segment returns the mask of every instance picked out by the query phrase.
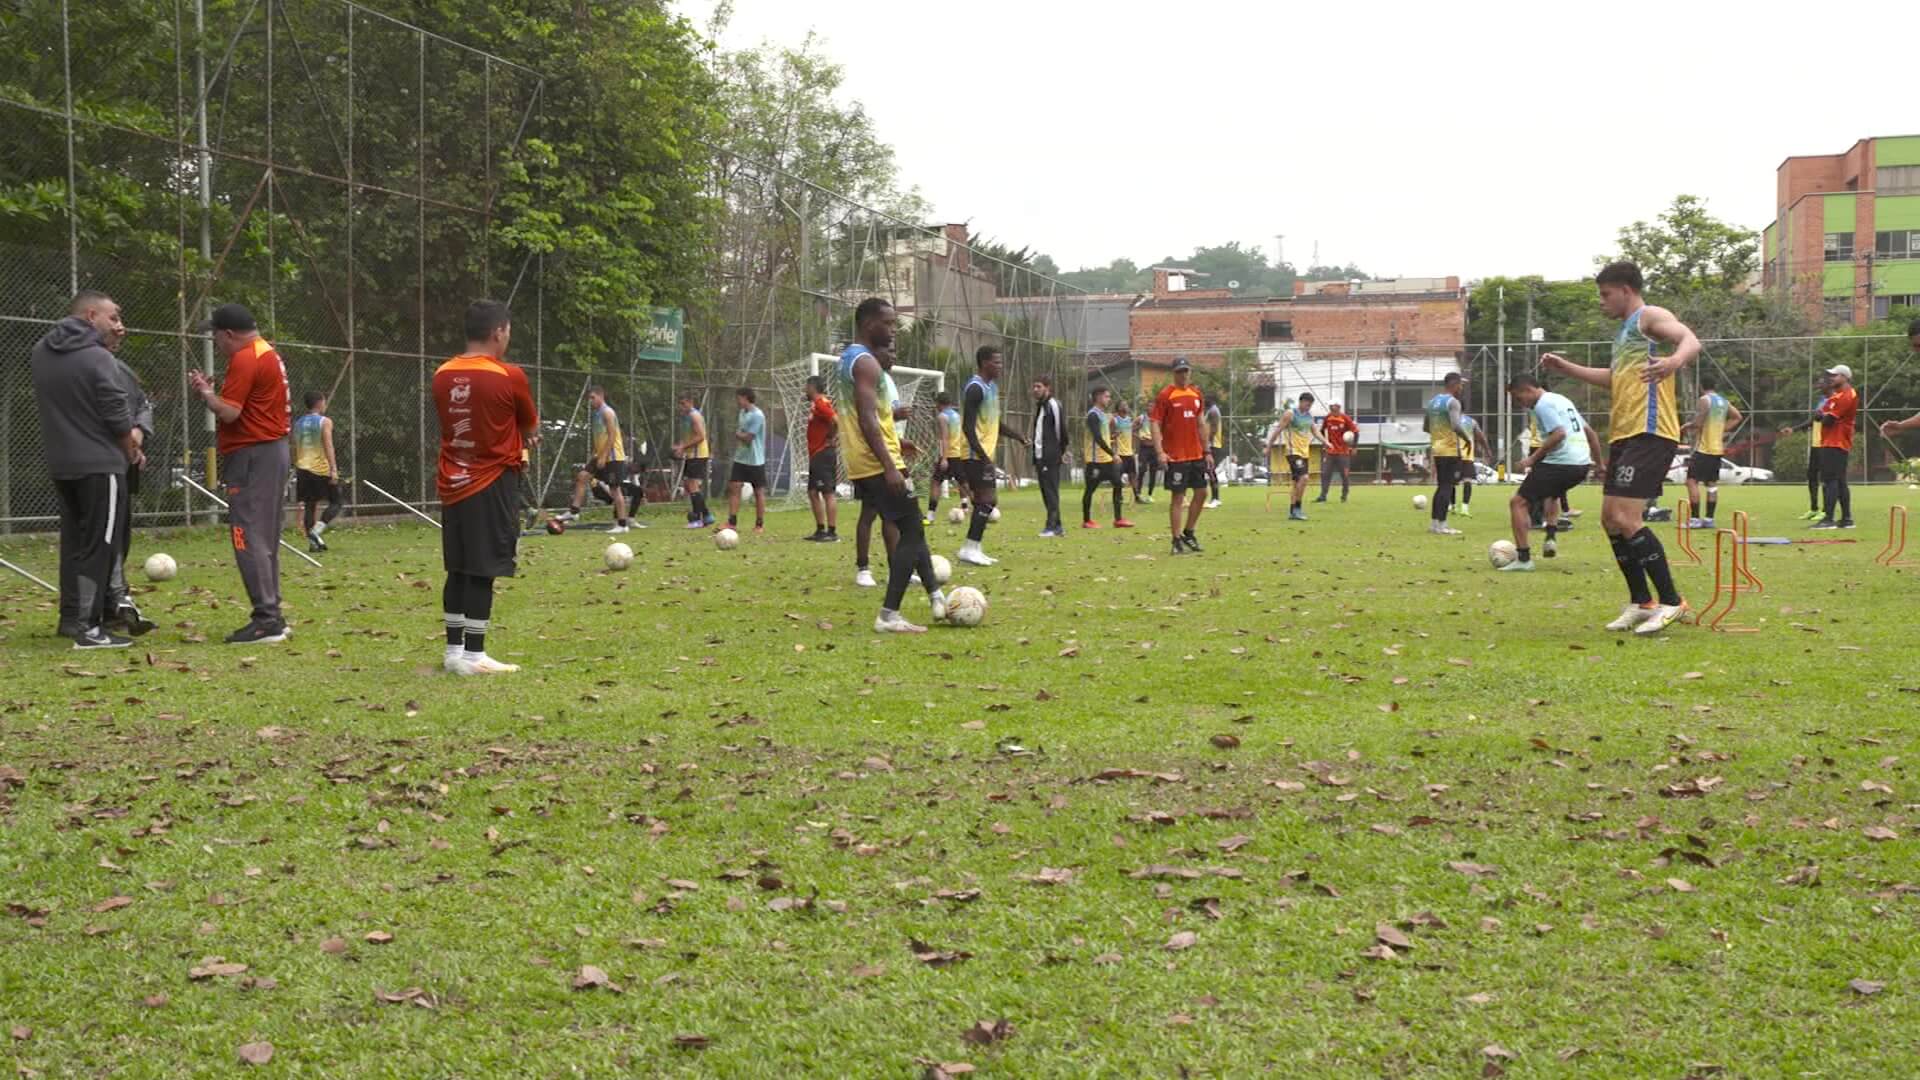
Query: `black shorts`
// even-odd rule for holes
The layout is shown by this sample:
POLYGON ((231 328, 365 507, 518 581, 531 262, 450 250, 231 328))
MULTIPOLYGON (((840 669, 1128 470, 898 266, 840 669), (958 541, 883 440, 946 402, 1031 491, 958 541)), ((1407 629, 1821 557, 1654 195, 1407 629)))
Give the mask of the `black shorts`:
POLYGON ((1132 455, 1124 455, 1118 458, 1119 473, 1122 477, 1131 477, 1137 475, 1136 457, 1132 455))
POLYGON ((831 495, 835 490, 837 481, 837 450, 830 446, 810 456, 807 491, 831 495))
POLYGON ((1085 466, 1083 474, 1085 482, 1089 484, 1097 484, 1101 483, 1118 484, 1119 478, 1117 462, 1110 462, 1090 463, 1085 466))
POLYGON ((337 484, 330 476, 301 469, 296 469, 296 500, 303 503, 325 501, 335 502, 339 501, 337 484))
POLYGON ((1210 456, 1212 465, 1217 468, 1220 464, 1224 462, 1228 456, 1228 450, 1224 447, 1215 447, 1210 450, 1210 456))
POLYGON ((1166 488, 1170 491, 1179 492, 1189 489, 1204 489, 1210 486, 1211 468, 1206 458, 1182 462, 1169 462, 1167 466, 1166 488))
POLYGON ((957 477, 973 488, 992 491, 997 483, 997 471, 992 462, 984 459, 970 459, 959 461, 957 477))
POLYGON ((442 541, 444 569, 448 572, 484 577, 513 577, 516 571, 517 542, 519 538, 520 474, 519 470, 505 470, 487 487, 442 509, 442 541))
POLYGON ((731 465, 727 484, 750 484, 758 491, 766 491, 766 467, 762 465, 755 465, 734 461, 731 465))
POLYGON ((1836 447, 1817 447, 1814 456, 1817 463, 1816 470, 1822 479, 1832 478, 1844 482, 1847 476, 1849 462, 1850 450, 1836 447))
POLYGON ((1468 470, 1468 463, 1462 458, 1454 456, 1434 456, 1432 460, 1432 472, 1436 486, 1442 488, 1451 487, 1472 475, 1468 470))
POLYGON ((1694 451, 1689 459, 1687 469, 1687 478, 1694 481, 1717 483, 1720 477, 1723 459, 1722 455, 1694 451))
POLYGON ((933 478, 936 483, 950 480, 956 483, 966 482, 966 459, 962 457, 947 457, 936 459, 933 469, 933 478))
POLYGON ((690 458, 683 460, 682 475, 683 482, 705 482, 708 477, 710 458, 690 458))
POLYGON ((1538 463, 1527 474, 1519 488, 1518 494, 1529 503, 1539 504, 1564 497, 1566 493, 1584 481, 1590 470, 1590 466, 1564 464, 1538 463))
POLYGON ((616 488, 623 484, 627 477, 627 462, 623 460, 610 460, 597 467, 589 466, 588 470, 593 477, 611 488, 616 488))
POLYGON ((1138 445, 1138 459, 1148 468, 1156 467, 1161 460, 1155 444, 1148 442, 1144 442, 1138 445))
POLYGON ((1288 455, 1286 459, 1291 479, 1296 480, 1305 479, 1309 473, 1309 462, 1308 458, 1296 455, 1288 455))
POLYGON ((1641 499, 1652 499, 1660 496, 1677 447, 1677 442, 1651 434, 1641 434, 1610 444, 1607 474, 1603 488, 1603 495, 1641 499))
POLYGON ((887 491, 884 473, 851 481, 855 496, 867 507, 875 511, 884 522, 892 522, 897 526, 909 521, 918 526, 921 519, 920 501, 910 490, 896 496, 887 491))

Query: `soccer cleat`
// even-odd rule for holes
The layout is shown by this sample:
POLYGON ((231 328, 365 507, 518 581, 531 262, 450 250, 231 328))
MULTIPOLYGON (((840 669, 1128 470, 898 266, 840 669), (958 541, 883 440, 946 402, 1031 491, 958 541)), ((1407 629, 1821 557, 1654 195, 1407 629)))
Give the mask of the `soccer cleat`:
POLYGON ((998 560, 985 554, 983 550, 977 547, 969 546, 964 546, 957 552, 956 559, 960 562, 977 566, 993 566, 998 560))
POLYGON ((1655 605, 1648 617, 1643 620, 1633 628, 1633 632, 1639 635, 1649 635, 1657 633, 1674 623, 1681 620, 1688 611, 1688 606, 1683 602, 1676 605, 1655 605))
POLYGON ((232 645, 244 645, 278 643, 286 641, 291 633, 283 620, 272 624, 264 624, 252 622, 228 635, 225 639, 226 643, 232 645))
POLYGON ((1647 523, 1664 523, 1672 520, 1673 512, 1670 508, 1654 507, 1643 511, 1643 521, 1647 523))
POLYGON ((1202 553, 1202 549, 1194 533, 1190 530, 1182 533, 1179 541, 1191 552, 1196 554, 1202 553))
POLYGON ((572 523, 578 520, 580 516, 580 511, 572 509, 568 509, 552 515, 553 519, 566 523, 572 523))
POLYGON ((462 658, 465 665, 475 674, 493 674, 512 673, 520 670, 519 665, 498 661, 484 653, 477 655, 464 654, 462 658))
POLYGON ((1466 517, 1472 517, 1471 506, 1463 503, 1452 508, 1451 513, 1466 517))
POLYGON ((1837 529, 1841 527, 1837 522, 1829 518, 1824 518, 1815 522, 1809 526, 1810 529, 1821 530, 1830 530, 1837 529))
POLYGON ((876 617, 873 630, 878 633, 925 633, 927 628, 909 622, 902 614, 896 611, 887 611, 883 609, 876 617))
POLYGON ((73 646, 74 650, 115 649, 126 648, 132 646, 132 639, 110 634, 100 627, 88 627, 83 633, 75 637, 73 646))
POLYGON ((930 608, 930 618, 936 622, 945 621, 947 614, 947 603, 942 591, 937 588, 928 593, 930 608))
POLYGON ((816 526, 816 529, 810 534, 802 539, 807 542, 824 542, 827 535, 823 527, 816 526))
POLYGON ((629 532, 631 528, 627 525, 617 523, 608 529, 609 535, 623 534, 629 532))
POLYGON ((1152 505, 1154 501, 1151 495, 1141 497, 1136 497, 1136 502, 1148 505, 1152 505))
POLYGON ((1456 536, 1463 535, 1461 530, 1455 529, 1442 523, 1436 523, 1431 527, 1430 532, 1436 535, 1451 536, 1456 536))
POLYGON ((923 513, 922 520, 922 525, 934 525, 934 514, 930 511, 923 513))
POLYGON ((702 530, 707 527, 707 523, 697 520, 689 521, 685 527, 688 530, 702 530))
POLYGON ((866 568, 858 568, 855 577, 855 586, 866 588, 877 587, 877 583, 870 569, 866 568))
POLYGON ((1326 503, 1328 500, 1326 496, 1322 495, 1314 499, 1313 502, 1318 503, 1326 503))
POLYGON ((1694 530, 1709 529, 1714 528, 1714 523, 1712 518, 1693 517, 1688 520, 1687 527, 1694 530))
POLYGON ((1558 531, 1563 533, 1574 530, 1576 523, 1568 518, 1563 514, 1557 525, 1558 531))
POLYGON ((108 623, 119 629, 123 629, 128 636, 139 637, 158 627, 156 623, 144 617, 136 606, 129 601, 123 601, 108 615, 108 623))
POLYGON ((1853 529, 1856 527, 1854 521, 1850 518, 1843 518, 1837 523, 1837 528, 1844 529, 1853 529))
POLYGON ((1304 521, 1308 520, 1306 515, 1303 509, 1295 507, 1289 509, 1288 519, 1296 521, 1304 521))
POLYGON ((1610 631, 1621 632, 1633 630, 1642 623, 1653 616, 1655 605, 1651 604, 1643 605, 1629 603, 1616 619, 1606 624, 1605 629, 1610 631))
POLYGON ((1557 556, 1558 548, 1556 540, 1550 538, 1544 542, 1542 552, 1544 558, 1553 558, 1557 556))
POLYGON ((1099 522, 1092 520, 1085 520, 1082 524, 1082 529, 1098 529, 1102 527, 1099 522))
POLYGON ((327 546, 316 528, 306 533, 309 544, 309 551, 317 553, 328 551, 327 546))
POLYGON ((1222 500, 1215 498, 1210 500, 1205 504, 1207 509, 1216 509, 1222 507, 1222 500))
POLYGON ((1819 520, 1822 513, 1818 510, 1811 510, 1799 516, 1799 519, 1810 522, 1819 520))
POLYGON ((1174 556, 1180 556, 1187 553, 1180 538, 1176 537, 1171 541, 1171 554, 1174 556))
POLYGON ((1537 568, 1532 561, 1516 561, 1503 566, 1496 568, 1498 572, 1532 572, 1537 568))
POLYGON ((1135 527, 1133 522, 1124 518, 1116 518, 1113 524, 1114 528, 1126 529, 1135 527))
POLYGON ((1566 509, 1562 511, 1561 516, 1567 518, 1578 518, 1585 512, 1578 509, 1566 509))

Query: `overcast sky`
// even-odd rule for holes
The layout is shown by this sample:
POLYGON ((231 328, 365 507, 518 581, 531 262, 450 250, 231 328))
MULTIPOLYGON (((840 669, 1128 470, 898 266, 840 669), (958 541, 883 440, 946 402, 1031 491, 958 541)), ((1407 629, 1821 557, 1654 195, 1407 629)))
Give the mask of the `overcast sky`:
MULTIPOLYGON (((1678 192, 1703 195, 1716 215, 1756 229, 1773 219, 1774 171, 1786 155, 1842 152, 1861 136, 1920 133, 1914 66, 1895 31, 1876 47, 1861 28, 1911 24, 1911 7, 1872 0, 1834 9, 1831 44, 1820 44, 1821 22, 1778 19, 1753 6, 1679 1, 1659 5, 1316 3, 1210 0, 1148 5, 1032 0, 975 0, 954 4, 854 4, 787 0, 739 0, 724 45, 800 41, 811 28, 846 70, 845 94, 864 103, 897 153, 902 176, 947 220, 968 221, 985 236, 1050 253, 1066 270, 1125 256, 1142 262, 1228 240, 1263 244, 1271 261, 1278 232, 1290 263, 1350 263, 1379 275, 1584 274, 1623 224, 1656 215, 1678 192)), ((678 0, 682 11, 704 25, 713 0, 678 0)))

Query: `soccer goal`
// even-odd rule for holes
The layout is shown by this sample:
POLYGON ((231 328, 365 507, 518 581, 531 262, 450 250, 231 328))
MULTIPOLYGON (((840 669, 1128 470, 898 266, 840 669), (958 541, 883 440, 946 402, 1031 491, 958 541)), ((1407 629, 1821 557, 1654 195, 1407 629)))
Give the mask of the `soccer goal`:
MULTIPOLYGON (((783 501, 790 504, 805 504, 808 463, 806 428, 810 408, 805 391, 806 379, 816 375, 825 376, 840 359, 833 354, 811 353, 805 358, 774 369, 775 390, 787 421, 787 452, 792 480, 783 501)), ((895 365, 890 372, 898 392, 898 403, 911 411, 899 434, 920 451, 908 462, 909 474, 922 479, 921 489, 941 448, 932 445, 936 432, 936 394, 946 389, 946 375, 943 371, 895 365)), ((835 483, 837 487, 846 481, 845 450, 842 446, 835 483)), ((853 408, 853 403, 834 400, 835 411, 853 408)), ((832 394, 833 382, 827 379, 828 393, 832 394)))

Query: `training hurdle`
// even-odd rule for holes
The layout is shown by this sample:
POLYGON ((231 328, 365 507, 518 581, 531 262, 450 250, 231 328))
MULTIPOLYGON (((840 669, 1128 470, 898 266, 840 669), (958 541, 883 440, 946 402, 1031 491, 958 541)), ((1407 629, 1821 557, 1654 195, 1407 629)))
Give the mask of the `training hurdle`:
POLYGON ((1688 499, 1682 497, 1679 501, 1675 519, 1676 545, 1690 560, 1694 566, 1702 563, 1701 557, 1693 547, 1690 539, 1692 530, 1690 523, 1693 516, 1693 507, 1688 499))
POLYGON ((1715 562, 1714 590, 1708 604, 1695 615, 1695 624, 1712 631, 1739 633, 1758 632, 1758 627, 1722 624, 1736 607, 1743 581, 1748 583, 1749 591, 1764 592, 1764 584, 1750 570, 1749 518, 1745 511, 1734 513, 1732 528, 1716 529, 1714 546, 1715 562), (1725 606, 1719 607, 1724 596, 1725 606))
POLYGON ((1883 567, 1892 568, 1912 566, 1913 563, 1902 558, 1906 544, 1907 534, 1908 508, 1903 505, 1894 505, 1889 508, 1888 540, 1885 546, 1875 557, 1874 562, 1883 567))

